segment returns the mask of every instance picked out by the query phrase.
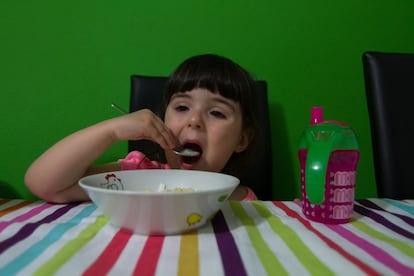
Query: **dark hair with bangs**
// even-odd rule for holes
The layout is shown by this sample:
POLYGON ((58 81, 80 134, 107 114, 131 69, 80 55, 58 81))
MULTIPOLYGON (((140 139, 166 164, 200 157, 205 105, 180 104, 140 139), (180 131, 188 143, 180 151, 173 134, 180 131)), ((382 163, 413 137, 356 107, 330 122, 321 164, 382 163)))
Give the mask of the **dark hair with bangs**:
POLYGON ((166 107, 174 93, 191 91, 196 88, 203 88, 239 103, 241 108, 242 122, 242 131, 247 131, 250 137, 250 142, 247 148, 243 151, 239 153, 234 153, 225 167, 222 172, 240 177, 242 173, 249 164, 254 155, 256 143, 258 123, 256 117, 257 112, 255 111, 256 101, 255 93, 256 93, 255 83, 252 75, 236 63, 229 59, 215 54, 206 54, 191 57, 180 64, 172 74, 167 82, 164 101, 163 118, 166 107))

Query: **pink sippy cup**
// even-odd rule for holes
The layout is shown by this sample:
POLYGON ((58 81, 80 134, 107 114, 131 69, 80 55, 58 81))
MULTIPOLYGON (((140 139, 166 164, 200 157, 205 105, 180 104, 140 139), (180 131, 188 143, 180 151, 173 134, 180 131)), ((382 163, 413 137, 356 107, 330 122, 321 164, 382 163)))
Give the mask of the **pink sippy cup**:
POLYGON ((349 222, 352 217, 354 202, 356 171, 359 158, 359 147, 357 139, 352 129, 345 124, 334 121, 324 121, 322 107, 312 107, 311 112, 312 117, 310 125, 304 130, 300 140, 298 153, 300 164, 302 203, 302 210, 305 216, 314 221, 330 224, 337 224, 349 222))

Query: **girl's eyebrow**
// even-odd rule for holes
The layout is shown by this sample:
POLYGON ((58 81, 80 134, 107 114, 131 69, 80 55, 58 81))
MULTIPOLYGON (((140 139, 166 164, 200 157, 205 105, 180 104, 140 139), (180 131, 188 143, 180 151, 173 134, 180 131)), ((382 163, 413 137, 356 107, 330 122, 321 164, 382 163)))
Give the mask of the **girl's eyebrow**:
POLYGON ((171 96, 171 99, 180 98, 191 98, 189 94, 187 93, 182 92, 178 92, 174 94, 171 96))

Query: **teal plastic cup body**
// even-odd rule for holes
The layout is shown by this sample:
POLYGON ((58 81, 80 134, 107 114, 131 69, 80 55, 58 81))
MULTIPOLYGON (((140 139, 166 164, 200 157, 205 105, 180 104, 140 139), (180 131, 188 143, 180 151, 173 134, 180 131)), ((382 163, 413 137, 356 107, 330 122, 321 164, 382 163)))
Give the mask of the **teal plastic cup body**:
POLYGON ((341 123, 329 121, 309 125, 304 131, 300 140, 298 153, 300 164, 301 187, 302 199, 302 210, 305 216, 310 219, 316 221, 329 224, 337 224, 349 222, 352 217, 353 212, 356 178, 357 165, 359 158, 359 145, 355 134, 351 128, 341 123))

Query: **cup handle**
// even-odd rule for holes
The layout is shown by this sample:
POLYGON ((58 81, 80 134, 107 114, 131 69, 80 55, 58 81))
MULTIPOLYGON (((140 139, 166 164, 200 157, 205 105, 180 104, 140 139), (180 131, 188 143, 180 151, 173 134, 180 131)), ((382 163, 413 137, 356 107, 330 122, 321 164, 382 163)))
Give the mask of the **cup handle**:
POLYGON ((306 194, 310 203, 315 204, 321 204, 324 200, 324 196, 325 184, 327 168, 333 143, 335 139, 330 135, 326 135, 330 138, 326 139, 319 139, 319 137, 314 137, 315 133, 309 132, 306 134, 308 141, 308 145, 309 145, 306 159, 305 176, 305 186, 306 194))

